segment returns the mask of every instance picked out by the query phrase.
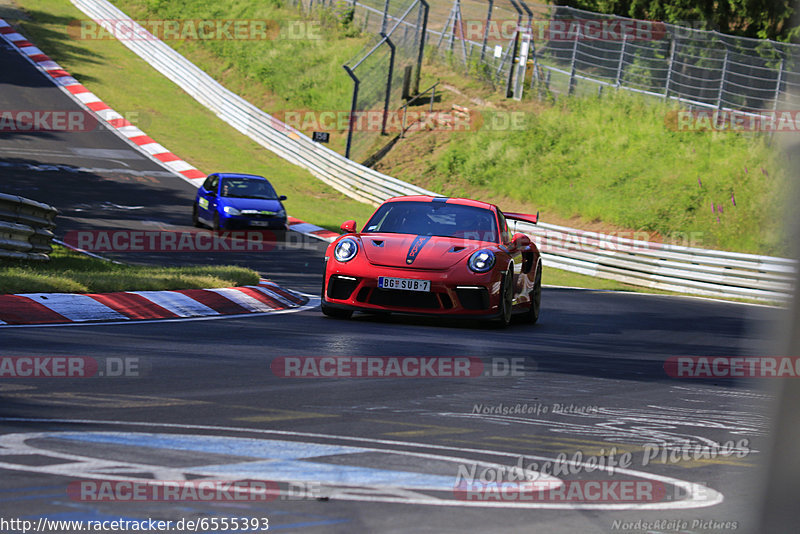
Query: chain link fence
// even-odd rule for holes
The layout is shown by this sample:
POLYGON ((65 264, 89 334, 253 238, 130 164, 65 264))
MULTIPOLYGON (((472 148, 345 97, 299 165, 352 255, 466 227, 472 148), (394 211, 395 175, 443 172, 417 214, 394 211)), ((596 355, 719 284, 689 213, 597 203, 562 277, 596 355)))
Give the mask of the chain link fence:
POLYGON ((381 134, 398 130, 397 115, 388 111, 399 109, 403 104, 403 100, 419 91, 419 82, 428 14, 428 3, 424 0, 364 0, 363 4, 349 0, 298 0, 305 10, 326 8, 341 12, 351 9, 358 10, 359 15, 356 22, 361 31, 374 35, 361 51, 343 66, 353 82, 353 90, 345 155, 352 160, 365 160, 377 150, 381 134))
MULTIPOLYGON (((595 13, 563 6, 552 6, 517 0, 428 0, 430 11, 426 32, 426 52, 448 60, 451 64, 492 81, 510 96, 520 97, 523 90, 537 89, 536 94, 596 94, 601 87, 612 87, 666 98, 679 99, 690 105, 712 108, 756 111, 780 109, 789 94, 797 94, 800 87, 800 45, 730 36, 711 30, 697 29, 698 24, 674 25, 595 13)), ((386 0, 355 0, 352 5, 369 32, 380 26, 387 4, 386 0)), ((408 0, 393 0, 398 4, 408 5, 408 0)), ((390 11, 387 19, 394 20, 390 11)))

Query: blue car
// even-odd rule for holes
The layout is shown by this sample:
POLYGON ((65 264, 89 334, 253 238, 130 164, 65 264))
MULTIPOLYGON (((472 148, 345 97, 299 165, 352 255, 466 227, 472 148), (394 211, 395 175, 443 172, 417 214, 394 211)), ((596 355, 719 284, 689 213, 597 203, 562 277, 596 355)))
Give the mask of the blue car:
POLYGON ((269 181, 263 177, 254 175, 226 173, 217 173, 209 175, 198 191, 193 208, 193 222, 195 226, 205 225, 217 230, 248 228, 268 229, 279 235, 284 234, 287 229, 287 218, 286 211, 282 203, 287 197, 283 195, 278 196, 269 181))

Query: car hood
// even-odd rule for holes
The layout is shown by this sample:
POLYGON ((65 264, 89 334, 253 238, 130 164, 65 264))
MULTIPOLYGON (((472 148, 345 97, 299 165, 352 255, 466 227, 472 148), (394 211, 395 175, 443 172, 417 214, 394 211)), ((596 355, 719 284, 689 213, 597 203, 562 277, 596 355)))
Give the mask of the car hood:
POLYGON ((487 247, 488 243, 463 239, 432 236, 419 236, 408 234, 375 234, 369 233, 360 236, 364 253, 371 264, 390 267, 406 267, 418 269, 445 270, 451 267, 477 250, 487 247))
POLYGON ((220 197, 221 202, 225 205, 231 206, 239 210, 253 210, 277 212, 283 209, 283 207, 278 199, 272 200, 246 198, 224 197, 220 197))

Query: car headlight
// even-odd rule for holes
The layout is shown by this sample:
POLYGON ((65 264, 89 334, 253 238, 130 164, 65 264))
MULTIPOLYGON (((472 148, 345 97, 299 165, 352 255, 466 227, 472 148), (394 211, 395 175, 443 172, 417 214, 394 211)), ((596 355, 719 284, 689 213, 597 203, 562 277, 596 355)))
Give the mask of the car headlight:
POLYGON ((224 206, 223 209, 224 212, 229 215, 237 216, 241 215, 241 211, 232 206, 224 206))
POLYGON ((275 217, 282 218, 286 217, 286 213, 285 209, 281 209, 275 213, 275 217))
POLYGON ((471 270, 477 273, 484 273, 489 271, 495 266, 495 254, 490 250, 479 250, 471 255, 468 261, 468 265, 471 270))
POLYGON ((354 239, 348 238, 343 238, 336 246, 334 252, 335 258, 340 262, 347 262, 354 258, 358 251, 358 244, 354 239))

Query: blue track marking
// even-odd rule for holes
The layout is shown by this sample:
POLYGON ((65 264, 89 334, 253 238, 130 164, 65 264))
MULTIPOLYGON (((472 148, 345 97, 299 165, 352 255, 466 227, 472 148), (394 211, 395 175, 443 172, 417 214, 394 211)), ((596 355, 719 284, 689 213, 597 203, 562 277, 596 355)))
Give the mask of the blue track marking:
POLYGON ((135 433, 101 433, 53 433, 54 438, 85 442, 106 443, 164 449, 202 452, 255 458, 285 460, 364 452, 368 453, 369 449, 354 447, 263 439, 225 437, 135 433))
POLYGON ((311 481, 326 485, 363 486, 378 486, 412 488, 438 488, 444 491, 453 491, 455 477, 375 468, 302 461, 275 461, 273 462, 259 462, 213 466, 203 466, 197 470, 217 476, 225 475, 232 478, 255 477, 283 481, 311 481))
POLYGON ((106 432, 66 433, 53 432, 48 435, 54 439, 75 441, 82 443, 101 443, 140 448, 152 448, 222 454, 240 458, 227 463, 218 463, 188 467, 183 470, 188 473, 234 479, 255 478, 277 481, 305 481, 328 485, 400 487, 452 491, 454 484, 454 476, 436 475, 419 472, 394 470, 354 465, 359 462, 355 457, 350 464, 313 462, 308 459, 336 455, 358 455, 375 451, 365 448, 278 440, 212 436, 106 432), (256 461, 248 461, 243 458, 251 458, 256 461))

